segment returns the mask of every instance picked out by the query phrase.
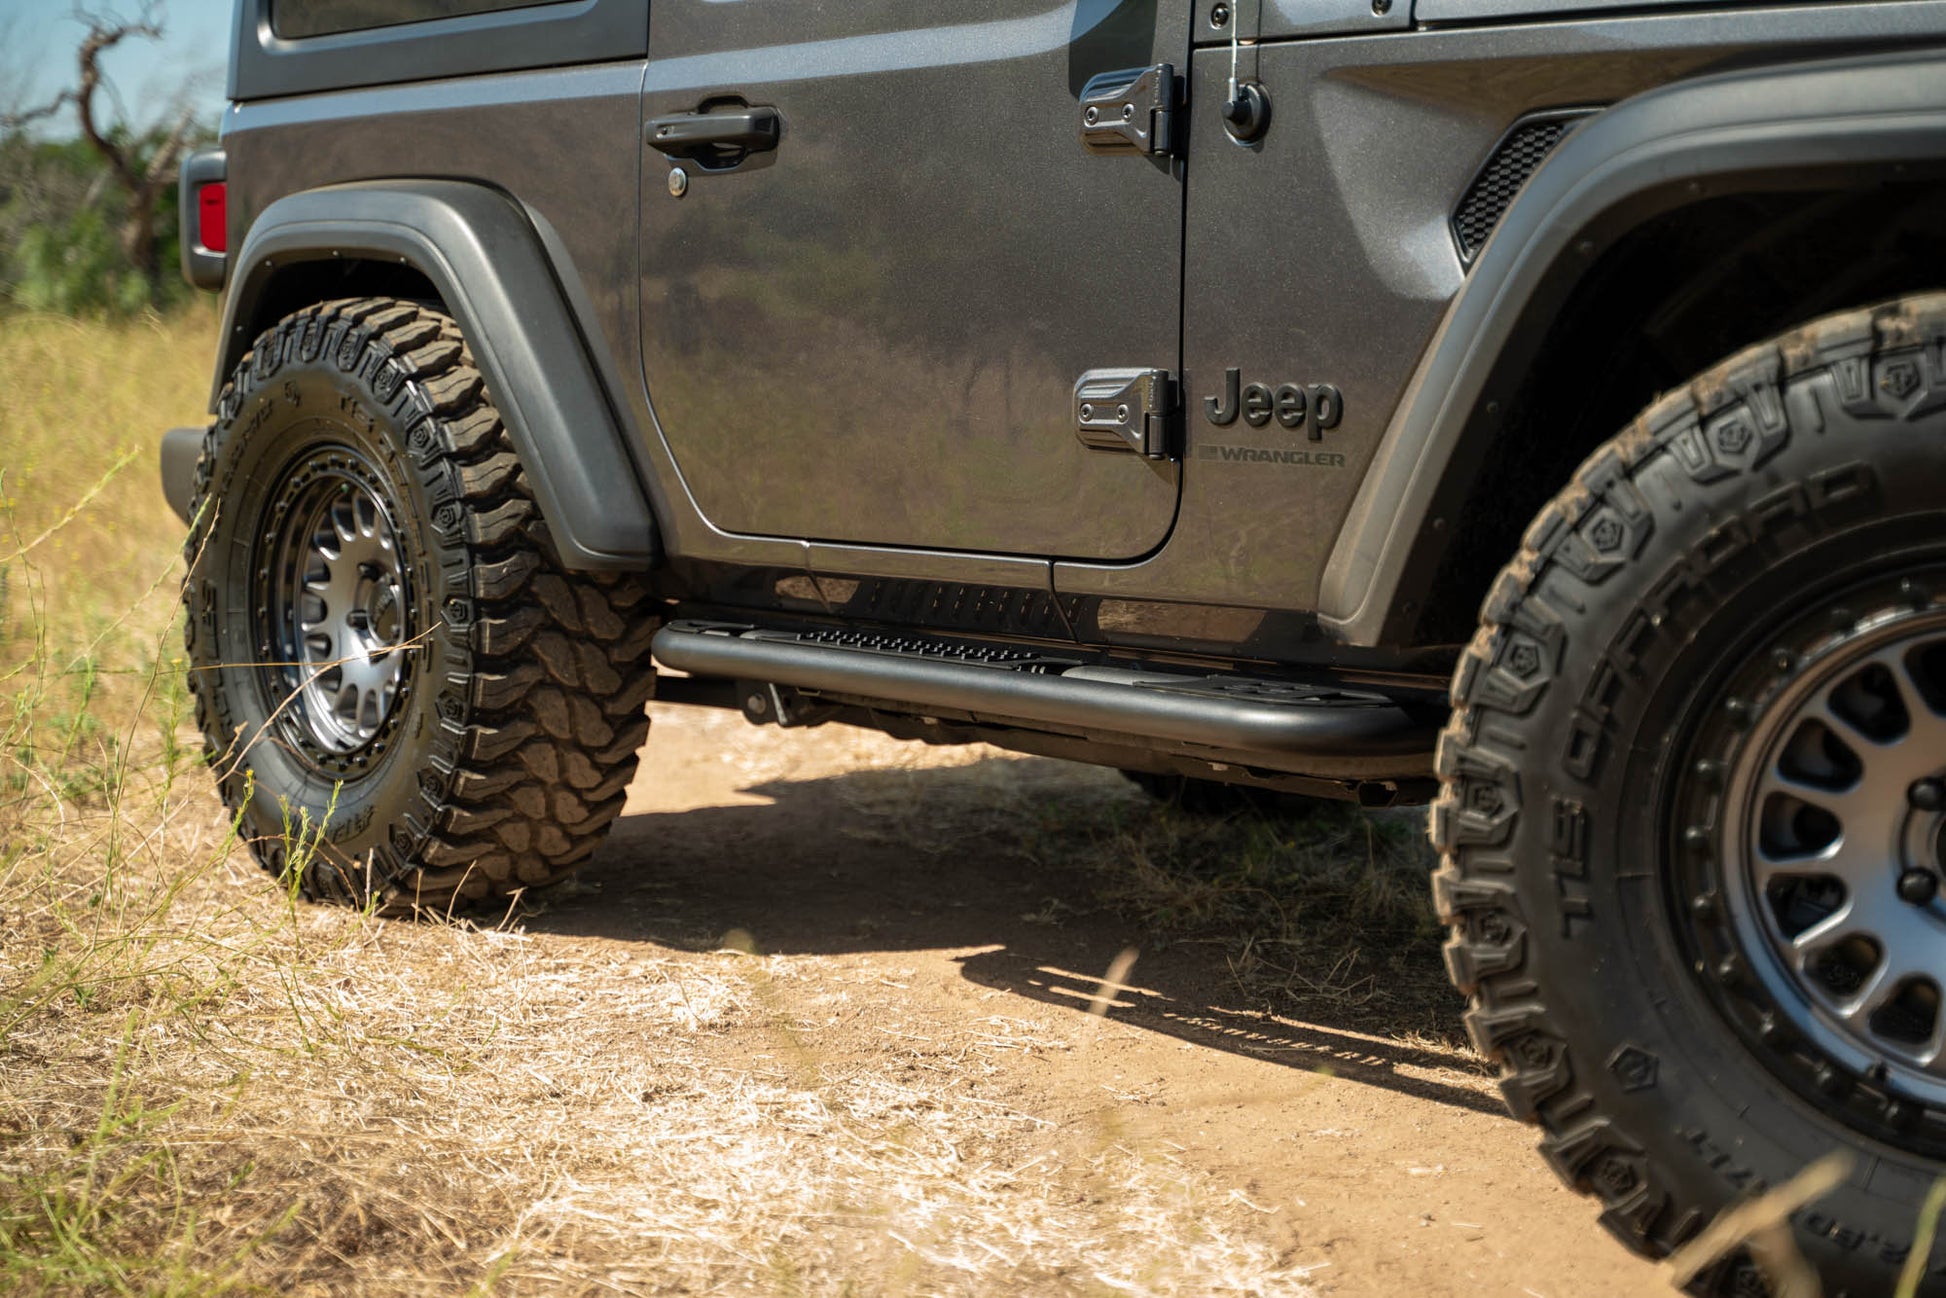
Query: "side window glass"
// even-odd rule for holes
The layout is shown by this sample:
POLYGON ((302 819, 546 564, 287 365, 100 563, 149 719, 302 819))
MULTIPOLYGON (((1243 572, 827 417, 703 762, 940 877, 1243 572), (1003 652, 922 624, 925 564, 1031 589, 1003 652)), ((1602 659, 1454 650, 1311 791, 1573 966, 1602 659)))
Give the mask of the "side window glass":
POLYGON ((278 38, 297 39, 372 29, 443 18, 461 17, 514 9, 538 7, 558 0, 274 0, 271 11, 272 29, 278 38))

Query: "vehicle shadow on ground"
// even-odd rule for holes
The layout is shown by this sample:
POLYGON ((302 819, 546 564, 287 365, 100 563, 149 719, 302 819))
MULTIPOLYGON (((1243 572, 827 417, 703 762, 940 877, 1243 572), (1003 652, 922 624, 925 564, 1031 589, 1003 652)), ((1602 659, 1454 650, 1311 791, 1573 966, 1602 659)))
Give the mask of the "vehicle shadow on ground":
POLYGON ((1101 857, 1128 824, 1161 814, 1109 773, 1052 761, 991 759, 960 766, 860 771, 811 779, 763 781, 744 790, 768 802, 627 814, 572 889, 548 899, 524 921, 529 931, 647 942, 683 950, 713 950, 739 930, 763 953, 819 955, 982 948, 957 958, 967 979, 981 985, 1085 1014, 1117 952, 1134 946, 1139 960, 1110 1010, 1114 1018, 1202 1047, 1319 1072, 1483 1113, 1503 1114, 1500 1101, 1477 1082, 1484 1066, 1472 1055, 1439 1045, 1436 1036, 1459 1036, 1459 1002, 1427 1045, 1391 1039, 1367 1013, 1354 1029, 1341 1011, 1344 997, 1330 991, 1272 1014, 1238 983, 1221 940, 1169 942, 1099 899, 1101 857), (1035 828, 1053 814, 1060 826, 1051 836, 1035 828))

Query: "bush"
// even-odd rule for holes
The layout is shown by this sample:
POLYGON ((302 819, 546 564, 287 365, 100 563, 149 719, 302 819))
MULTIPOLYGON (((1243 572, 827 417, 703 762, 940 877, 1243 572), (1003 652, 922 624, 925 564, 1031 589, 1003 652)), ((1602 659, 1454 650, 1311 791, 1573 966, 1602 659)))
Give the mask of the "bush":
POLYGON ((18 305, 29 310, 68 314, 132 314, 153 303, 160 293, 123 258, 116 235, 100 209, 83 208, 62 225, 39 225, 24 232, 9 261, 10 298, 18 305))
MULTIPOLYGON (((153 278, 131 263, 120 243, 126 196, 110 175, 107 164, 82 141, 38 141, 17 135, 0 139, 0 306, 63 314, 125 316, 182 302, 189 292, 175 273, 178 223, 176 188, 168 185, 157 198, 151 244, 153 278)), ((132 157, 143 163, 163 142, 158 136, 129 149, 132 157)))

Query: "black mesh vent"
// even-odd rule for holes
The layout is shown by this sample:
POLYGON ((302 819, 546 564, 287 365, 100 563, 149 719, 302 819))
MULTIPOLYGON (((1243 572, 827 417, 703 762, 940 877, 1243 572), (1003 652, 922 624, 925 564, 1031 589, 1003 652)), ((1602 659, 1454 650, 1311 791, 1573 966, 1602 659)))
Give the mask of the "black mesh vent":
POLYGON ((919 635, 840 628, 825 628, 788 632, 764 632, 760 638, 894 654, 914 658, 978 663, 1041 672, 1054 672, 1080 665, 1081 659, 1055 656, 1033 649, 1014 646, 972 644, 919 635))
POLYGON ((835 592, 827 592, 848 617, 876 622, 918 625, 932 628, 1062 639, 1070 638, 1069 622, 1076 614, 1077 596, 1068 598, 1065 618, 1046 590, 880 578, 861 580, 850 597, 839 600, 835 592))
POLYGON ((1462 261, 1470 266, 1520 188, 1586 112, 1578 111, 1530 118, 1516 124, 1502 139, 1468 189, 1452 219, 1452 229, 1462 261))

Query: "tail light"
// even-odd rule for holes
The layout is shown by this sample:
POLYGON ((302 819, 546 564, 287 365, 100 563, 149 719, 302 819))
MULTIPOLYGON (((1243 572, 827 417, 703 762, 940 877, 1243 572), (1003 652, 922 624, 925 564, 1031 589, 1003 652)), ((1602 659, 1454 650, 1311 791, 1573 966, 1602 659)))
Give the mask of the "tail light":
POLYGON ((209 252, 227 253, 227 185, 223 180, 202 184, 197 195, 198 229, 201 248, 209 252))
POLYGON ((179 174, 181 266, 184 277, 193 287, 214 291, 222 288, 227 277, 228 221, 225 150, 217 148, 193 152, 183 160, 179 174))

